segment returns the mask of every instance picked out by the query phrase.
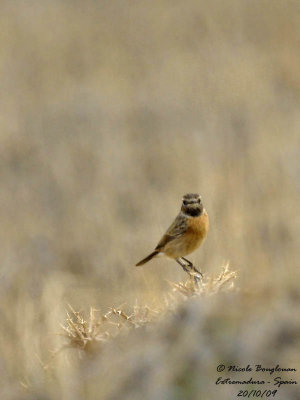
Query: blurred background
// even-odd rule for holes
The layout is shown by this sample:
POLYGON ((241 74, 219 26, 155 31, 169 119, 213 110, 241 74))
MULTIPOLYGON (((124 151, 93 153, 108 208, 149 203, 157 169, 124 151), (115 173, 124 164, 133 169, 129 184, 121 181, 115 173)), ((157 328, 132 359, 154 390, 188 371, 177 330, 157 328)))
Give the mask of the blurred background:
POLYGON ((133 265, 152 250, 179 210, 182 195, 187 192, 199 192, 210 217, 210 232, 202 248, 190 257, 207 275, 214 275, 227 260, 239 276, 238 286, 252 293, 260 293, 254 307, 259 307, 272 292, 282 300, 299 289, 300 183, 299 147, 300 143, 300 6, 297 0, 161 1, 157 2, 137 1, 50 0, 20 2, 12 0, 0 4, 0 72, 0 243, 1 261, 0 284, 0 361, 1 399, 22 398, 19 382, 28 382, 29 386, 43 388, 43 398, 67 398, 65 382, 71 371, 58 365, 51 379, 44 374, 38 359, 45 359, 61 339, 57 336, 68 302, 76 309, 87 310, 91 306, 104 310, 111 305, 161 302, 169 289, 166 280, 184 280, 185 276, 176 263, 162 259, 153 261, 143 268, 135 269, 133 265))

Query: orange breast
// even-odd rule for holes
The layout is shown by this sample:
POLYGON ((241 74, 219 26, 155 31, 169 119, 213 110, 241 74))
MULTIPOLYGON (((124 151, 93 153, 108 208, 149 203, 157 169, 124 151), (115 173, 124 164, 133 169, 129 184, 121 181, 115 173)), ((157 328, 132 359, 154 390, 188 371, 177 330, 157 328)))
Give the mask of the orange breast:
POLYGON ((193 251, 200 246, 208 231, 209 227, 209 220, 206 211, 199 217, 189 218, 187 225, 187 229, 185 233, 177 238, 171 241, 166 245, 164 249, 164 253, 168 256, 172 258, 178 258, 189 254, 193 251))
POLYGON ((188 224, 187 232, 200 238, 203 240, 205 237, 208 231, 209 227, 209 220, 208 215, 205 210, 201 216, 189 219, 188 224))

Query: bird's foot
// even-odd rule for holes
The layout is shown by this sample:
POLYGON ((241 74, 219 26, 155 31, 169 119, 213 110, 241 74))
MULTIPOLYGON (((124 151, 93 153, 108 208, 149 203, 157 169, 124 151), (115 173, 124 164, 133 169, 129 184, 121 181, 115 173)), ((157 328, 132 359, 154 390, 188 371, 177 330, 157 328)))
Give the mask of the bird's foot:
POLYGON ((188 260, 183 257, 180 258, 182 259, 176 259, 176 260, 181 267, 182 267, 184 271, 188 273, 189 277, 193 280, 196 286, 199 287, 199 281, 200 283, 203 277, 203 274, 194 266, 192 262, 188 260))
POLYGON ((181 257, 185 262, 189 268, 189 271, 187 271, 190 275, 194 277, 195 281, 195 283, 197 279, 197 283, 199 281, 203 278, 203 276, 202 272, 197 269, 193 264, 192 262, 187 259, 183 257, 181 257))

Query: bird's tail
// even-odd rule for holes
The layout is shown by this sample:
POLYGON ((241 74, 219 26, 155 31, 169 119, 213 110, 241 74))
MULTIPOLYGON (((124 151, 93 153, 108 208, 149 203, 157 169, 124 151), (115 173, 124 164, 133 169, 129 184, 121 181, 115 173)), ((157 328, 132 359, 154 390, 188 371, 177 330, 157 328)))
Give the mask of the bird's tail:
POLYGON ((149 261, 159 253, 160 252, 156 250, 154 251, 146 257, 136 264, 136 266, 141 266, 148 262, 149 261))

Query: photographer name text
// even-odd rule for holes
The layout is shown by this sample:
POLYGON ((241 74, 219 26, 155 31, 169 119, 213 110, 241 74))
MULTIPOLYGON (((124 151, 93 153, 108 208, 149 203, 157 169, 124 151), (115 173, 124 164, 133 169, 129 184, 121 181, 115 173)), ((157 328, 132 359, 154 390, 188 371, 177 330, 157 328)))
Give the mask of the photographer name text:
MULTIPOLYGON (((295 378, 296 368, 288 367, 282 367, 278 364, 274 366, 265 366, 258 364, 244 366, 219 364, 216 369, 219 372, 242 374, 248 374, 248 376, 242 379, 241 378, 237 379, 221 376, 218 377, 215 383, 217 385, 237 385, 241 387, 240 385, 245 385, 254 387, 256 386, 261 387, 264 385, 270 385, 277 389, 286 385, 297 385, 298 383, 295 378), (250 376, 249 373, 258 373, 259 377, 250 376), (291 375, 288 378, 287 375, 291 375)), ((273 390, 273 391, 265 389, 266 390, 240 390, 236 396, 249 397, 273 397, 277 394, 278 390, 273 390)))

